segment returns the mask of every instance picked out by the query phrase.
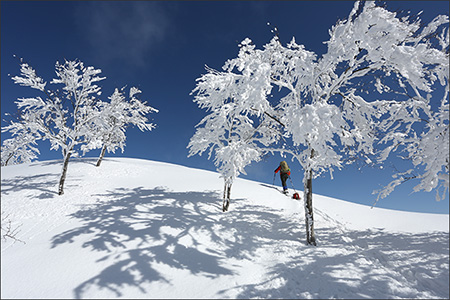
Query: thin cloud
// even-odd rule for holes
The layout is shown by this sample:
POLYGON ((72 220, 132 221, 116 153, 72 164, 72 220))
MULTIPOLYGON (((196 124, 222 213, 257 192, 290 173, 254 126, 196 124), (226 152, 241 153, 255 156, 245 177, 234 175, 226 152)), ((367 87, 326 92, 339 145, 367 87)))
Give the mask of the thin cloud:
POLYGON ((136 65, 141 65, 145 63, 146 57, 164 38, 169 27, 169 18, 167 12, 158 2, 134 1, 127 2, 123 1, 118 2, 114 1, 97 1, 93 2, 85 2, 81 4, 75 14, 77 22, 94 54, 105 60, 125 60, 136 65))

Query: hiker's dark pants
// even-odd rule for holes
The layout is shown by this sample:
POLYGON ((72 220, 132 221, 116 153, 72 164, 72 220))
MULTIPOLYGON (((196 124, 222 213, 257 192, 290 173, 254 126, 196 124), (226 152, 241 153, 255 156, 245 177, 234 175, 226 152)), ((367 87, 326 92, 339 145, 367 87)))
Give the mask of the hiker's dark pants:
POLYGON ((283 188, 283 190, 287 190, 287 184, 286 182, 289 176, 288 174, 280 171, 280 177, 283 188))

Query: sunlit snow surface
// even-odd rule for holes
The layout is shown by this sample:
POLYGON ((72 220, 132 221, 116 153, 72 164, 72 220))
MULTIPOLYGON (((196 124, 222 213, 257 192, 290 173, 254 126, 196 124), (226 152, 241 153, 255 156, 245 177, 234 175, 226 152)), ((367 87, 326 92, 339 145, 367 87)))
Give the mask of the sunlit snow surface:
POLYGON ((233 183, 229 212, 221 212, 223 181, 217 173, 152 161, 122 158, 106 158, 100 167, 95 167, 96 160, 90 158, 70 161, 64 196, 58 196, 56 191, 61 167, 61 161, 47 161, 1 168, 1 212, 9 213, 14 226, 22 224, 17 237, 26 243, 2 242, 1 267, 1 298, 287 298, 449 298, 449 215, 403 212, 365 206, 317 195, 313 199, 317 247, 306 246, 303 202, 290 199, 270 185, 239 179, 233 183))

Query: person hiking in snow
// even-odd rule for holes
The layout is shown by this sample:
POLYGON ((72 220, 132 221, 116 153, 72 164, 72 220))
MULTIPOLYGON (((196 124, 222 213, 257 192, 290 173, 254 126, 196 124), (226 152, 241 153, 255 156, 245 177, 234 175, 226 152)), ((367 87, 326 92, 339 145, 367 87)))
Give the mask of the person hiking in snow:
POLYGON ((279 170, 280 172, 280 177, 283 188, 283 193, 287 194, 288 192, 287 184, 286 181, 289 177, 291 173, 287 163, 285 162, 287 161, 281 161, 279 167, 273 172, 278 173, 279 170))

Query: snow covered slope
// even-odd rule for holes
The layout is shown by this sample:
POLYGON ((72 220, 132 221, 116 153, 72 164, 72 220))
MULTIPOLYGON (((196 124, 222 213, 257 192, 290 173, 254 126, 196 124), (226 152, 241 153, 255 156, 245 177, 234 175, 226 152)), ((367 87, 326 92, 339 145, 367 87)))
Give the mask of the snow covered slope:
POLYGON ((449 216, 406 212, 369 207, 318 195, 313 198, 317 247, 306 246, 303 202, 290 199, 269 185, 237 178, 232 188, 230 211, 226 213, 221 212, 222 181, 217 173, 147 160, 120 158, 107 158, 98 169, 94 159, 74 160, 70 163, 64 196, 58 196, 56 192, 61 165, 59 161, 36 162, 32 164, 2 167, 1 194, 2 212, 10 213, 14 225, 22 224, 17 237, 26 243, 2 242, 1 267, 1 298, 290 298, 449 298, 449 216))

